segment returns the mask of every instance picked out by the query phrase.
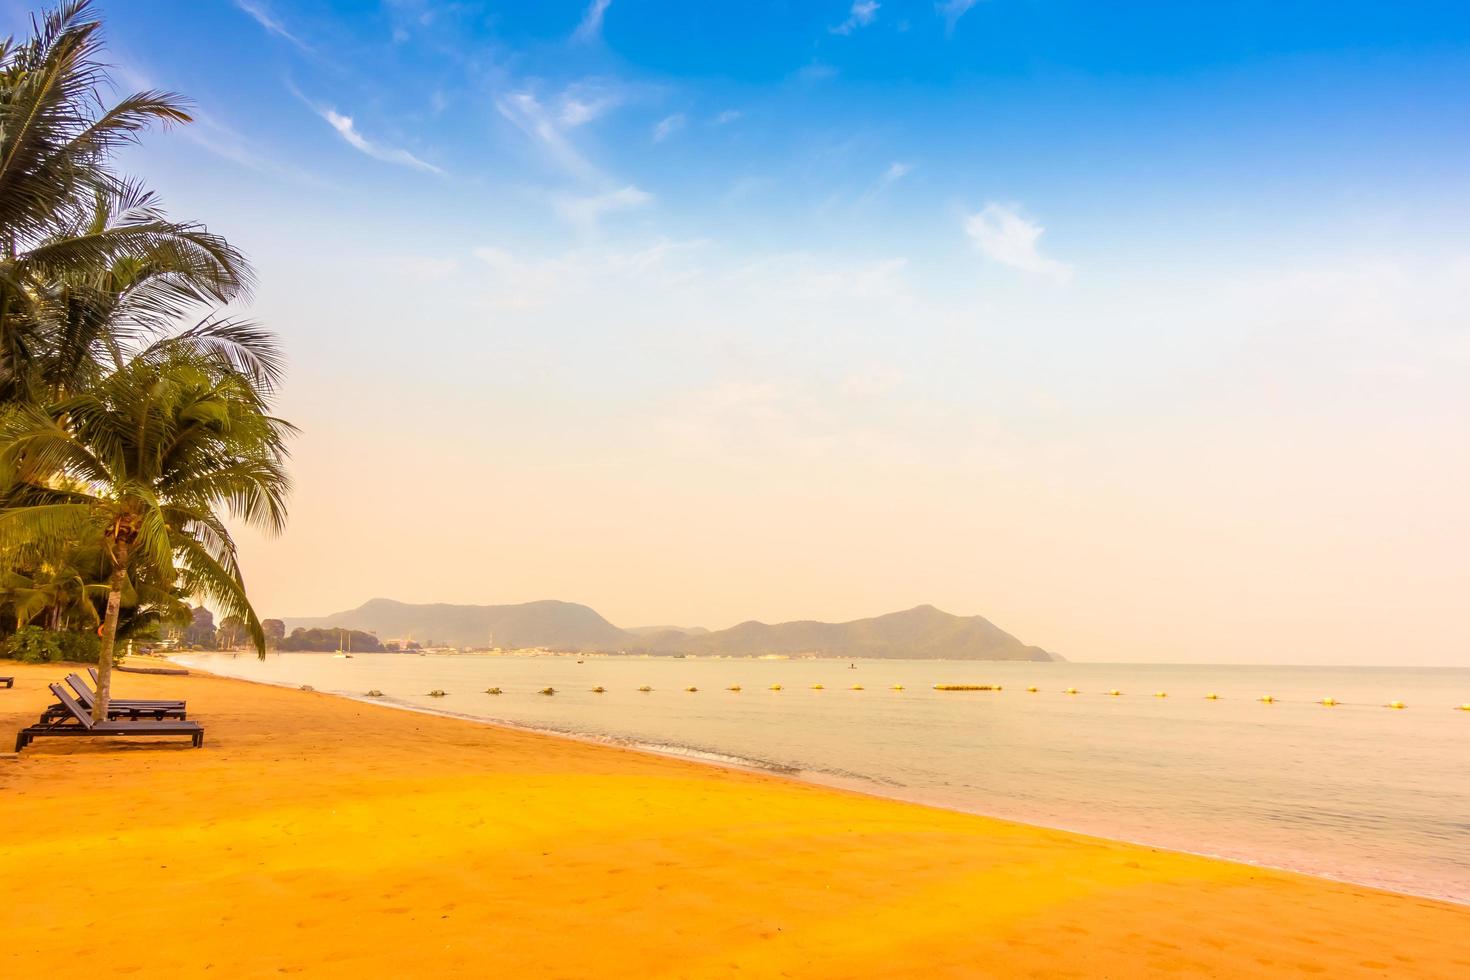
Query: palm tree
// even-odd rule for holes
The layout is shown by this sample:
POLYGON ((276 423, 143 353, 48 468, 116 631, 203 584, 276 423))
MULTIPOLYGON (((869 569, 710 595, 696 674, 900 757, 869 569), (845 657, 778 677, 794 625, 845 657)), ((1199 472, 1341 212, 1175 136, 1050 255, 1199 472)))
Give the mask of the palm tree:
POLYGON ((114 152, 153 125, 190 122, 181 98, 154 90, 131 95, 107 107, 99 94, 108 77, 101 56, 100 21, 89 19, 91 0, 68 0, 42 17, 28 43, 0 40, 0 404, 22 400, 42 400, 74 390, 94 363, 114 364, 122 355, 112 342, 141 334, 149 323, 173 322, 193 305, 226 303, 248 291, 251 273, 239 253, 201 225, 169 221, 151 194, 108 170, 114 152))
POLYGON ((104 547, 108 593, 103 621, 96 718, 106 718, 112 656, 124 593, 142 582, 209 598, 228 615, 238 615, 259 654, 264 657, 264 632, 247 596, 226 516, 275 532, 283 528, 289 482, 284 470, 289 424, 270 415, 265 394, 252 377, 212 350, 167 340, 145 350, 86 390, 46 406, 18 404, 0 420, 0 496, 9 504, 0 514, 0 553, 22 558, 52 554, 67 543, 100 533, 104 547))
POLYGON ((9 569, 0 580, 0 605, 5 608, 17 629, 39 620, 48 631, 59 631, 65 626, 98 626, 100 621, 94 601, 99 595, 106 596, 106 587, 88 578, 85 570, 76 561, 76 547, 65 549, 59 558, 42 562, 38 567, 29 569, 9 569))

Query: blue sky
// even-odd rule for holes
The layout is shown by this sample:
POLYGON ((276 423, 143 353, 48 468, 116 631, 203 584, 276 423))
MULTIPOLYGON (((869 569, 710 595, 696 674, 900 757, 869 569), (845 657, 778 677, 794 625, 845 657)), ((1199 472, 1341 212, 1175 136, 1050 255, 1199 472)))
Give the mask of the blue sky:
MULTIPOLYGON (((989 617, 1026 639, 1078 658, 1377 662, 1405 646, 1419 662, 1464 664, 1470 629, 1458 609, 1466 592, 1470 310, 1470 6, 1455 3, 1177 2, 493 2, 489 0, 117 0, 103 4, 120 89, 160 86, 194 98, 199 120, 127 154, 177 214, 201 218, 246 248, 262 276, 251 312, 281 332, 294 364, 283 411, 301 426, 293 529, 280 541, 247 540, 253 591, 265 613, 318 614, 382 594, 409 600, 512 601, 552 596, 588 602, 621 624, 856 617, 923 602, 989 617), (437 519, 406 516, 406 490, 437 519)), ((26 4, 0 0, 6 27, 21 27, 26 4)))

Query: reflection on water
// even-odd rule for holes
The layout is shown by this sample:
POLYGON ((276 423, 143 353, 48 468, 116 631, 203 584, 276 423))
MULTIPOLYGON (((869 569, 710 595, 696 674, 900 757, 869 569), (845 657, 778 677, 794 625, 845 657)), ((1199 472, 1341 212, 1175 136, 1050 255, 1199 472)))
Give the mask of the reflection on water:
POLYGON ((390 703, 605 739, 698 758, 754 765, 900 798, 1470 902, 1470 713, 1451 709, 1470 700, 1470 670, 868 661, 836 662, 538 656, 533 657, 277 654, 262 662, 245 654, 179 657, 218 673, 356 696, 378 688, 390 703), (999 692, 937 692, 939 684, 1001 684, 999 692), (551 685, 554 698, 535 693, 551 685))

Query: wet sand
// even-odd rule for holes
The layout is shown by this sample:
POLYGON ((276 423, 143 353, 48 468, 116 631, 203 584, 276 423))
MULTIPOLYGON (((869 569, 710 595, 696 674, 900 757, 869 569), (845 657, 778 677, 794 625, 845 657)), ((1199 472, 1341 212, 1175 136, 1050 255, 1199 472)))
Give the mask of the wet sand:
MULTIPOLYGON (((585 977, 848 977, 1364 975, 1470 976, 1470 908, 837 791, 791 780, 222 678, 117 675, 117 696, 185 698, 208 732, 202 750, 178 741, 45 739, 0 766, 0 976, 35 976, 76 969, 105 974, 585 977)), ((3 664, 17 686, 0 692, 0 749, 50 701, 44 687, 67 669, 3 664)))

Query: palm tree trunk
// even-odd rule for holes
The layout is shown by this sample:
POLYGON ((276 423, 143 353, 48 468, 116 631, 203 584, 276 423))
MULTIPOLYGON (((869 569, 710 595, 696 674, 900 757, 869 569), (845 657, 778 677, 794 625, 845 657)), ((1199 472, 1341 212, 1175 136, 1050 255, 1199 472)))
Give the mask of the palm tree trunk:
POLYGON ((126 571, 124 567, 114 572, 109 581, 109 594, 101 636, 101 642, 98 665, 98 687, 93 712, 94 721, 105 722, 110 698, 110 677, 120 609, 121 591, 126 581, 126 571))

